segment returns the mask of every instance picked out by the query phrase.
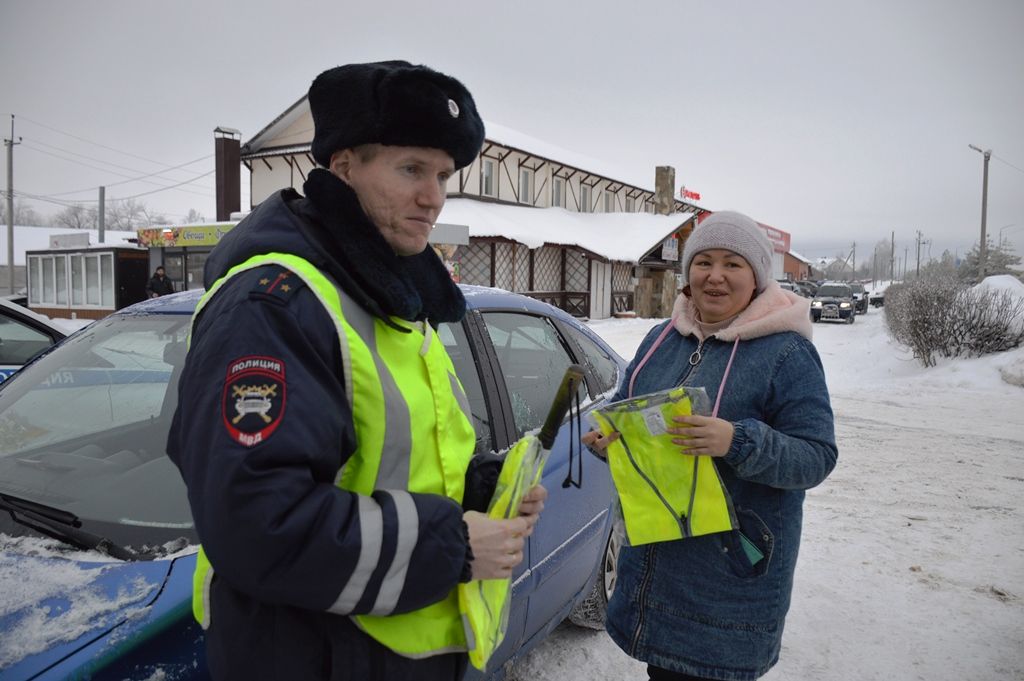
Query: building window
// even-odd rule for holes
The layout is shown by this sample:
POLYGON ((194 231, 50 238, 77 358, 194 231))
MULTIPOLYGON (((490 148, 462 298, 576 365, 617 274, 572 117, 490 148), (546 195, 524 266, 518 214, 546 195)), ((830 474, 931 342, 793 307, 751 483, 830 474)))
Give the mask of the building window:
POLYGON ((555 177, 552 182, 552 196, 551 205, 553 206, 564 207, 564 179, 555 177))
POLYGON ((580 212, 587 213, 591 212, 591 187, 583 184, 580 185, 580 212))
POLYGON ((496 190, 496 163, 491 159, 485 159, 482 159, 481 174, 482 172, 481 182, 481 193, 486 196, 494 197, 497 195, 496 190))
POLYGON ((534 175, 532 170, 525 168, 520 168, 519 195, 519 202, 524 203, 533 204, 533 179, 534 175))
POLYGON ((70 255, 71 283, 71 289, 72 305, 78 306, 83 304, 83 295, 84 289, 81 283, 83 279, 84 265, 83 255, 79 254, 70 255))
POLYGON ((29 300, 30 304, 45 305, 68 305, 67 255, 53 255, 51 256, 30 256, 28 264, 31 271, 29 300))
POLYGON ((603 197, 604 195, 604 212, 609 213, 614 212, 615 208, 615 194, 609 191, 605 191, 603 197))
POLYGON ((633 197, 626 197, 625 202, 625 210, 628 214, 634 212, 635 204, 634 206, 634 201, 633 197))

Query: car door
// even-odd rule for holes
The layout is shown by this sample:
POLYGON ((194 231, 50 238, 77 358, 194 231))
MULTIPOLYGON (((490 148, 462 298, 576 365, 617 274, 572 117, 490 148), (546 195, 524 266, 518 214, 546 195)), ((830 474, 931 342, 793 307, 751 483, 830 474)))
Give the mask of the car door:
POLYGON ((51 346, 65 336, 36 322, 26 315, 22 315, 10 307, 0 305, 0 383, 12 374, 35 355, 51 346))
MULTIPOLYGON (((470 310, 461 324, 440 324, 437 332, 448 353, 468 399, 472 421, 476 434, 475 456, 505 449, 511 442, 504 410, 498 391, 501 378, 490 344, 486 341, 478 313, 470 310)), ((509 617, 504 640, 494 655, 494 659, 505 659, 521 644, 525 628, 528 601, 525 591, 528 585, 523 576, 528 570, 528 562, 524 560, 512 574, 513 586, 509 617)), ((466 679, 478 679, 483 677, 471 669, 466 679)))
MULTIPOLYGON (((563 424, 544 470, 543 483, 549 494, 544 513, 529 542, 528 560, 529 572, 519 581, 525 581, 528 600, 525 635, 527 639, 564 618, 571 607, 573 599, 582 591, 600 559, 610 525, 610 508, 614 497, 607 466, 584 450, 579 441, 580 434, 569 419, 563 424), (570 472, 570 446, 573 450, 573 464, 570 472), (571 484, 581 482, 580 465, 582 469, 582 487, 571 484)), ((567 367, 575 363, 589 365, 549 317, 525 312, 483 311, 482 318, 498 364, 510 407, 510 415, 516 438, 541 426, 567 367)), ((585 412, 595 405, 585 385, 578 395, 585 412)), ((588 384, 594 387, 594 374, 587 370, 588 384)))

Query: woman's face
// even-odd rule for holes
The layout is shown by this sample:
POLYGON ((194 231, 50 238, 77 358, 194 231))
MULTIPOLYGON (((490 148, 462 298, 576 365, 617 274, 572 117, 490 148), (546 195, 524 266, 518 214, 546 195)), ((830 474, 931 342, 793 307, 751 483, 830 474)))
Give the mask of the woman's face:
POLYGON ((713 249, 698 253, 691 262, 688 280, 691 298, 700 314, 701 321, 708 323, 716 323, 736 315, 748 306, 756 289, 756 279, 753 269, 743 257, 731 251, 720 249, 713 249))

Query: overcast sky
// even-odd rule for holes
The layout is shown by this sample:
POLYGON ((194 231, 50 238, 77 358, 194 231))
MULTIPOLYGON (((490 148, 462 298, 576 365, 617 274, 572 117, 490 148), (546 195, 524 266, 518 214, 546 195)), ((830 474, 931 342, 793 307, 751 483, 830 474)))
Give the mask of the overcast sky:
MULTIPOLYGON (((339 64, 397 58, 426 64, 460 78, 470 89, 484 118, 622 169, 624 178, 647 178, 653 190, 655 165, 674 165, 678 183, 702 194, 701 204, 712 210, 735 209, 793 234, 793 249, 809 257, 846 253, 856 241, 859 261, 895 230, 898 255, 922 232, 935 258, 946 248, 964 253, 979 239, 983 158, 967 144, 991 150, 987 230, 1024 251, 1024 6, 1022 0, 947 0, 831 2, 751 1, 568 2, 343 1, 3 0, 0 6, 0 132, 10 138, 10 115, 15 114, 15 192, 49 197, 51 201, 96 201, 98 185, 107 185, 107 200, 138 195, 149 207, 179 222, 192 207, 213 220, 213 128, 237 127, 245 142, 303 95, 316 73, 339 64), (159 190, 206 173, 212 173, 179 189, 159 190), (160 172, 145 182, 124 180, 160 172)), ((34 202, 37 213, 53 214, 60 204, 34 202)), ((243 206, 248 203, 248 174, 243 171, 243 206)))

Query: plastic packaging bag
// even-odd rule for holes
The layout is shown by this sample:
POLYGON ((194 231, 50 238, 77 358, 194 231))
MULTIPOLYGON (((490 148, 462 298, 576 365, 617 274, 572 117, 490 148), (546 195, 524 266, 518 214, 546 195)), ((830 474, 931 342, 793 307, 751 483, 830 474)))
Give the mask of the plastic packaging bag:
POLYGON ((631 545, 675 540, 736 529, 737 525, 732 503, 711 457, 684 454, 667 428, 679 426, 672 421, 673 416, 694 414, 707 415, 711 412, 705 388, 677 387, 612 403, 592 412, 603 435, 618 431, 621 437, 608 445, 607 455, 614 484, 619 495, 628 538, 631 545))

